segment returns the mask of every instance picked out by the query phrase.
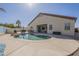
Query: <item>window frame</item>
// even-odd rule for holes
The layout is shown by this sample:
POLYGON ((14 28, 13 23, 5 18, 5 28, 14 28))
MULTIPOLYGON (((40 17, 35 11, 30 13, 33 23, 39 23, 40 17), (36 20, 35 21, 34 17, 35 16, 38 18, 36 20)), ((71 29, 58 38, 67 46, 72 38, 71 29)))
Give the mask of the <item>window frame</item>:
POLYGON ((65 23, 64 26, 64 30, 70 30, 70 23, 65 23))
POLYGON ((52 30, 53 28, 52 24, 49 25, 49 30, 52 30))

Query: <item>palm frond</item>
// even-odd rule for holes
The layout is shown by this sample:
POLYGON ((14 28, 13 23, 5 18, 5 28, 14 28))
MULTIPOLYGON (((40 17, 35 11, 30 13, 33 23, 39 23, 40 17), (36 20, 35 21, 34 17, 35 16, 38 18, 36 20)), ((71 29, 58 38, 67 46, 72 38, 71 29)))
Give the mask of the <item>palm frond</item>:
POLYGON ((0 12, 6 12, 6 10, 2 8, 0 8, 0 12))

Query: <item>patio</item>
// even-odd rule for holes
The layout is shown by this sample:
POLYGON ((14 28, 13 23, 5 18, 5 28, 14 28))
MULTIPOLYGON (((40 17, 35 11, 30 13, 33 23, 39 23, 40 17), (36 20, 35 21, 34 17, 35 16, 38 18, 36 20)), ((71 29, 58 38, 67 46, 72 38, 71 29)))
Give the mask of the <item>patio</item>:
POLYGON ((47 40, 33 40, 35 41, 31 40, 27 40, 19 39, 19 40, 15 38, 12 38, 14 37, 9 35, 9 34, 5 34, 7 35, 0 36, 0 42, 5 43, 6 44, 5 55, 8 56, 63 56, 70 55, 74 52, 79 48, 79 44, 76 40, 65 38, 67 39, 61 38, 59 38, 53 37, 47 40))

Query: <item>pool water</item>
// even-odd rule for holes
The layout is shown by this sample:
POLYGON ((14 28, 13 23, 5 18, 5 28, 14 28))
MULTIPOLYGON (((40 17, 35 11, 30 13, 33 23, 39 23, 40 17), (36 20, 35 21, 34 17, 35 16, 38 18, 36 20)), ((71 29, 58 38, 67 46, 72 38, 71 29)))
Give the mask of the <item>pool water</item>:
POLYGON ((5 44, 0 43, 0 56, 4 56, 5 46, 6 48, 5 44))
POLYGON ((29 39, 27 40, 44 40, 49 38, 49 36, 41 35, 36 35, 30 34, 26 34, 24 35, 20 35, 16 38, 20 38, 25 40, 29 39))

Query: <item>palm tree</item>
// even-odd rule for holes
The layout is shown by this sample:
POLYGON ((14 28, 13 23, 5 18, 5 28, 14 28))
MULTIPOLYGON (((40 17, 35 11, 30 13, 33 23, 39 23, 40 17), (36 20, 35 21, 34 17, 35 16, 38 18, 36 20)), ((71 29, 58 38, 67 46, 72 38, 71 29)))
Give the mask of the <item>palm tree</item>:
POLYGON ((18 28, 21 27, 21 24, 20 20, 17 20, 16 23, 18 28))
POLYGON ((0 12, 6 12, 6 10, 2 8, 0 8, 0 12))

